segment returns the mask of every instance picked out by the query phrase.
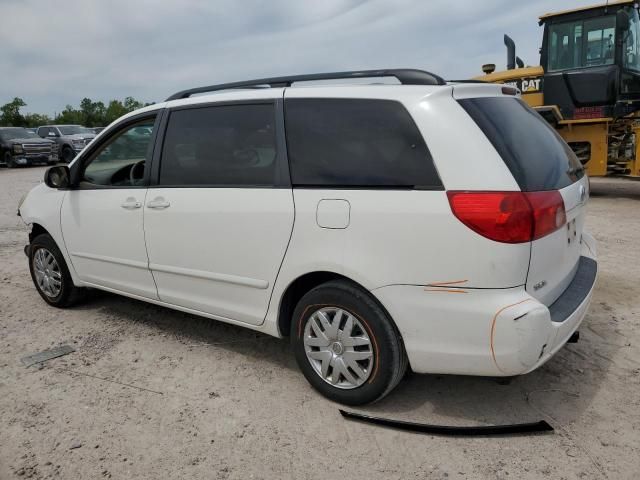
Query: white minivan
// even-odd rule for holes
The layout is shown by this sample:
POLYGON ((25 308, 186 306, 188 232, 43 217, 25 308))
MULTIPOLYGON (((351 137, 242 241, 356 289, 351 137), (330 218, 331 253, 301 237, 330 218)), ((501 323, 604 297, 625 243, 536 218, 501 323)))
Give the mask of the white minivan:
POLYGON ((300 368, 312 386, 334 401, 354 405, 375 401, 393 390, 409 367, 419 373, 509 376, 530 372, 548 360, 571 338, 587 312, 597 273, 594 239, 584 229, 589 181, 571 149, 539 115, 524 104, 513 87, 473 83, 447 83, 438 76, 418 70, 385 70, 273 78, 187 90, 116 120, 85 148, 69 166, 54 166, 20 204, 19 213, 31 229, 26 250, 35 287, 46 302, 57 307, 70 306, 88 286, 290 339, 300 368), (395 83, 376 84, 381 76, 395 79, 395 83))

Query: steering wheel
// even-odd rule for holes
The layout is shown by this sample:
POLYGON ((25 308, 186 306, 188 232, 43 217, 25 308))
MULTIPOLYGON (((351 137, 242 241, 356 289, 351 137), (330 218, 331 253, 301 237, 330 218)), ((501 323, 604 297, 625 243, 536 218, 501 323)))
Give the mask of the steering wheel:
POLYGON ((142 170, 141 174, 140 179, 142 179, 144 175, 144 170, 145 160, 142 160, 137 162, 132 165, 129 173, 130 183, 132 185, 136 185, 137 180, 136 176, 136 172, 142 164, 142 170))
POLYGON ((237 150, 233 152, 233 156, 235 161, 239 163, 243 167, 250 167, 257 166, 260 162, 260 157, 258 151, 252 148, 244 148, 246 149, 237 150))

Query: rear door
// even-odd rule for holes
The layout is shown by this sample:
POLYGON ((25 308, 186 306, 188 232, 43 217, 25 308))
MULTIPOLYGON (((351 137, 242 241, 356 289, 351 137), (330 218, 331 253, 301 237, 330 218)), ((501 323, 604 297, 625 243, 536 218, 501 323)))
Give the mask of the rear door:
POLYGON ((552 304, 568 286, 577 271, 580 254, 585 215, 585 206, 588 195, 588 180, 583 168, 567 144, 545 120, 518 98, 510 97, 482 97, 458 100, 483 131, 505 162, 523 192, 559 192, 563 200, 566 221, 558 214, 557 230, 531 242, 531 256, 526 288, 529 293, 546 305, 552 304))
POLYGON ((162 301, 228 319, 254 324, 262 323, 267 310, 274 283, 286 250, 293 226, 294 208, 286 163, 284 135, 279 126, 282 122, 281 100, 267 99, 249 102, 200 105, 171 109, 169 115, 156 185, 150 186, 144 207, 144 228, 150 267, 162 301))

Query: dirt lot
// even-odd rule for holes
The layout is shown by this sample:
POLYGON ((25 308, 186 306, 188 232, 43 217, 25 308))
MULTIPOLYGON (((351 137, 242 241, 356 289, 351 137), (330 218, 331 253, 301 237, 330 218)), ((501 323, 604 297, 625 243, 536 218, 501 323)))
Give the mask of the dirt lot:
POLYGON ((32 287, 23 250, 27 230, 15 213, 20 196, 42 178, 43 168, 0 171, 0 478, 155 478, 340 478, 369 479, 443 478, 556 479, 591 478, 640 479, 640 182, 594 179, 588 226, 599 242, 600 276, 591 310, 581 330, 581 342, 568 346, 542 368, 507 385, 485 378, 409 375, 388 398, 361 411, 416 421, 460 425, 531 421, 545 418, 557 428, 555 434, 502 438, 451 438, 404 433, 346 421, 338 414, 338 406, 317 395, 298 371, 287 342, 218 323, 98 291, 79 307, 65 311, 47 307, 32 287), (19 358, 64 343, 72 344, 78 351, 38 367, 24 368, 19 358))

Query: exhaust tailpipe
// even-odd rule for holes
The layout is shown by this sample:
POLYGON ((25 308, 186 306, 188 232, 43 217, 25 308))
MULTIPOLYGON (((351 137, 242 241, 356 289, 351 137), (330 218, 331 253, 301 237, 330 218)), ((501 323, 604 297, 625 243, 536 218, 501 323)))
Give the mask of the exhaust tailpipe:
POLYGON ((506 33, 504 36, 504 43, 507 48, 507 70, 515 69, 516 65, 516 50, 515 43, 506 33))

